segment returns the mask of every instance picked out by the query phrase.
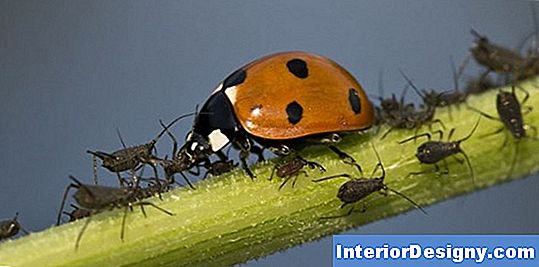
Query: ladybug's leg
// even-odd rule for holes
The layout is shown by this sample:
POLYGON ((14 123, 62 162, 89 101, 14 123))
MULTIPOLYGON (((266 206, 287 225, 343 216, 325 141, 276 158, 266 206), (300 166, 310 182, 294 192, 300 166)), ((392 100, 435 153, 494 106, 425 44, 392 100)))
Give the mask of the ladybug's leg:
POLYGON ((251 147, 250 152, 257 155, 257 162, 263 162, 265 159, 263 153, 264 148, 259 146, 254 145, 252 146, 251 147))
POLYGON ((356 161, 353 157, 342 151, 336 147, 332 145, 330 145, 329 148, 335 153, 336 153, 343 162, 343 163, 353 166, 355 166, 358 170, 362 177, 363 176, 363 172, 361 167, 356 161))
POLYGON ((319 169, 321 173, 325 172, 327 170, 323 167, 324 166, 318 163, 313 161, 305 161, 308 166, 312 169, 317 168, 319 169))

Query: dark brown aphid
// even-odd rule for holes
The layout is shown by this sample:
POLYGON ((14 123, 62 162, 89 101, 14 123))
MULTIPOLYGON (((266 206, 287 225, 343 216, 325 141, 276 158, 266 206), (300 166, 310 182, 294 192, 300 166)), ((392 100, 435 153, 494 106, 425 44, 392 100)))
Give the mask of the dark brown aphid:
POLYGON ((282 162, 276 165, 273 169, 269 180, 273 179, 274 174, 280 178, 284 178, 284 180, 279 187, 279 190, 283 188, 288 181, 292 178, 294 178, 292 182, 292 187, 294 187, 296 183, 298 175, 302 173, 306 176, 308 176, 307 172, 303 169, 306 165, 311 169, 318 168, 321 173, 327 171, 322 165, 318 163, 313 161, 309 161, 300 156, 296 156, 288 161, 282 162))
POLYGON ((77 207, 76 205, 71 204, 70 206, 74 209, 70 212, 63 211, 62 214, 69 216, 69 222, 72 222, 83 218, 88 217, 92 215, 92 211, 90 210, 85 209, 77 207))
POLYGON ((87 153, 93 154, 94 166, 94 181, 97 185, 97 179, 95 162, 95 158, 98 158, 102 160, 102 166, 112 172, 117 173, 121 185, 126 185, 125 180, 120 177, 120 173, 126 171, 132 171, 133 173, 145 164, 149 164, 153 168, 155 176, 158 177, 156 166, 156 164, 160 159, 156 157, 153 153, 156 144, 160 137, 165 133, 168 128, 181 119, 194 114, 186 114, 175 119, 170 123, 153 139, 148 143, 127 148, 120 135, 120 139, 124 148, 120 150, 110 153, 99 151, 92 151, 88 150, 87 153))
MULTIPOLYGON (((348 205, 353 204, 365 198, 375 192, 379 192, 387 196, 387 191, 391 192, 405 199, 421 211, 426 214, 425 210, 411 199, 405 195, 395 190, 388 187, 384 182, 386 173, 377 151, 373 148, 378 159, 378 162, 372 173, 371 178, 357 177, 345 173, 326 177, 319 179, 313 180, 313 182, 319 182, 337 178, 347 178, 350 180, 341 185, 337 194, 337 197, 344 203, 339 207, 342 209, 348 205), (372 177, 379 167, 382 172, 381 176, 372 179, 372 177)), ((354 211, 354 207, 351 207, 349 211, 342 215, 323 217, 323 219, 344 217, 349 215, 354 211)), ((359 212, 364 212, 367 208, 364 206, 359 212)))
POLYGON ((404 100, 405 96, 410 85, 406 85, 402 91, 399 99, 397 99, 397 95, 393 94, 388 98, 384 98, 383 78, 383 74, 384 73, 380 72, 379 77, 379 89, 380 96, 377 97, 380 103, 379 106, 375 106, 375 124, 378 125, 385 123, 394 119, 395 115, 399 115, 400 113, 409 109, 413 109, 413 103, 404 104, 404 100))
POLYGON ((28 234, 28 230, 27 232, 20 224, 17 219, 18 219, 18 213, 16 213, 16 215, 11 219, 0 221, 0 241, 5 239, 10 238, 16 235, 21 231, 22 231, 26 234, 28 234))
POLYGON ((526 59, 516 52, 496 44, 490 42, 486 37, 481 35, 472 28, 471 32, 475 39, 474 43, 470 50, 472 56, 476 62, 487 69, 484 74, 481 75, 481 79, 487 76, 491 71, 499 74, 505 74, 507 78, 507 82, 513 82, 524 73, 527 64, 526 59), (513 79, 509 79, 510 76, 513 79))
MULTIPOLYGON (((132 209, 133 206, 141 206, 142 213, 146 216, 143 206, 151 206, 160 211, 171 216, 174 214, 148 201, 142 201, 142 199, 149 196, 148 192, 143 190, 137 185, 131 188, 126 187, 118 188, 104 186, 84 184, 79 181, 73 176, 68 176, 73 182, 67 186, 63 196, 57 219, 57 225, 59 225, 66 198, 71 188, 78 189, 73 196, 80 209, 88 210, 92 215, 106 210, 110 210, 114 208, 124 208, 124 214, 122 222, 120 237, 122 241, 124 237, 125 223, 127 213, 127 209, 132 209)), ((77 238, 75 245, 75 249, 77 250, 83 234, 91 220, 91 215, 86 221, 77 238)))
MULTIPOLYGON (((467 136, 461 139, 455 141, 451 141, 451 138, 456 128, 451 129, 448 136, 447 141, 443 141, 443 133, 441 130, 434 132, 439 134, 440 138, 439 141, 431 141, 431 134, 427 133, 413 136, 398 143, 402 144, 421 137, 427 137, 429 141, 422 144, 417 148, 416 156, 421 163, 426 164, 434 164, 436 173, 440 171, 438 164, 441 161, 445 161, 450 156, 454 156, 457 154, 463 155, 470 170, 472 181, 475 185, 473 168, 466 153, 461 149, 460 144, 470 138, 477 128, 479 124, 480 119, 478 119, 476 124, 467 136)), ((409 175, 415 175, 424 173, 426 172, 414 172, 409 175)), ((464 162, 459 160, 460 164, 464 162)))
MULTIPOLYGON (((501 122, 504 125, 489 135, 497 134, 506 129, 510 132, 516 142, 513 160, 508 175, 511 175, 518 156, 520 140, 527 138, 538 140, 535 136, 530 138, 527 134, 526 129, 530 127, 537 135, 537 128, 532 125, 525 125, 523 118, 523 113, 521 108, 521 104, 525 104, 529 97, 529 93, 525 90, 519 87, 518 88, 525 93, 525 96, 521 103, 518 99, 515 93, 515 86, 512 86, 511 92, 507 92, 499 89, 496 100, 496 106, 498 117, 490 115, 472 107, 468 107, 489 119, 501 122)), ((508 141, 507 137, 506 135, 502 144, 501 148, 505 147, 508 141)), ((526 113, 531 111, 532 107, 528 107, 526 113)))
POLYGON ((212 162, 210 166, 205 168, 207 168, 207 170, 203 178, 203 179, 207 178, 208 175, 217 176, 231 171, 238 166, 238 164, 233 162, 233 160, 219 160, 212 162))
POLYGON ((398 110, 390 114, 387 123, 391 128, 381 136, 383 140, 393 129, 416 129, 417 132, 423 125, 427 125, 430 129, 434 123, 440 124, 442 128, 446 128, 442 121, 438 119, 434 119, 436 105, 433 104, 434 98, 430 99, 414 85, 410 79, 401 71, 401 73, 406 81, 423 100, 423 103, 418 110, 412 105, 405 105, 403 109, 398 110))

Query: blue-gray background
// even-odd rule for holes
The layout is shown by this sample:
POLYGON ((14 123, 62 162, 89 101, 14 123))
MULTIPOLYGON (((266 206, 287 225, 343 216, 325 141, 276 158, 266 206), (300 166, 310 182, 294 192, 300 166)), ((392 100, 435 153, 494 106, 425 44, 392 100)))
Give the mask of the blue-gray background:
MULTIPOLYGON (((153 137, 159 129, 157 119, 162 118, 168 120, 193 110, 196 103, 202 103, 211 91, 226 75, 245 63, 263 55, 282 50, 304 50, 318 53, 334 59, 353 73, 370 95, 377 95, 378 72, 384 68, 386 94, 399 91, 404 85, 397 68, 404 68, 418 85, 439 88, 451 88, 452 82, 449 64, 450 54, 458 61, 464 58, 473 39, 469 32, 471 26, 504 46, 516 47, 520 40, 533 30, 530 3, 521 1, 339 1, 154 1, 2 1, 0 8, 0 218, 10 217, 18 210, 24 226, 36 232, 53 224, 63 189, 68 182, 67 175, 72 174, 89 182, 92 174, 90 157, 84 151, 90 148, 112 151, 120 147, 114 128, 120 128, 128 145, 142 143, 153 137)), ((427 217, 415 211, 354 230, 349 233, 539 233, 539 177, 535 176, 485 190, 429 207, 427 217)), ((277 265, 318 266, 331 264, 331 239, 327 238, 251 263, 247 266, 273 266, 277 265)), ((190 128, 191 119, 175 125, 174 133, 181 139, 190 128)), ((168 140, 158 146, 161 153, 170 151, 168 140)), ((475 75, 478 69, 468 69, 468 73, 475 75)))

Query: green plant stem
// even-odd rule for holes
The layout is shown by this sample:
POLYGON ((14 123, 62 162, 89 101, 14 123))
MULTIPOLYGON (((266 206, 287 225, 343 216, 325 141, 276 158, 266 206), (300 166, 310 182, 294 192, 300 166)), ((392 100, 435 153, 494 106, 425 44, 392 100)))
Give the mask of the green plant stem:
MULTIPOLYGON (((336 195, 339 186, 345 182, 344 178, 315 183, 310 180, 341 173, 357 174, 355 169, 342 163, 328 148, 314 145, 301 153, 305 158, 319 162, 327 168, 327 172, 321 175, 318 170, 308 170, 309 176, 300 175, 294 189, 289 184, 279 191, 280 179, 267 180, 275 163, 269 162, 252 167, 258 178, 253 182, 240 170, 218 177, 205 180, 196 184, 197 190, 181 188, 163 195, 163 201, 156 198, 148 200, 176 214, 169 216, 150 207, 146 208, 148 215, 146 219, 138 209, 128 212, 125 241, 119 240, 123 208, 93 216, 76 252, 74 246, 84 220, 55 227, 0 245, 0 265, 19 266, 96 266, 112 265, 163 266, 219 266, 235 264, 262 257, 293 246, 414 209, 409 202, 390 193, 386 196, 374 193, 361 203, 368 203, 368 211, 337 219, 320 219, 325 216, 340 215, 348 210, 339 208, 340 202, 336 195)), ((424 207, 430 204, 496 184, 526 176, 539 170, 539 142, 527 138, 516 143, 506 130, 497 135, 485 136, 503 125, 499 122, 483 118, 473 136, 462 143, 462 147, 469 157, 475 173, 475 186, 472 181, 468 167, 451 158, 448 162, 449 174, 442 176, 432 173, 407 177, 410 172, 432 170, 433 166, 420 164, 415 156, 416 147, 425 140, 400 145, 398 142, 413 135, 415 131, 399 130, 391 133, 382 141, 379 136, 388 129, 383 126, 377 134, 374 129, 366 133, 349 136, 339 144, 340 148, 354 157, 369 175, 376 164, 376 158, 370 145, 371 141, 380 154, 387 173, 385 182, 390 188, 400 191, 424 207), (512 176, 508 177, 516 145, 521 146, 512 176), (500 151, 505 137, 510 140, 500 151)), ((480 115, 463 106, 451 108, 452 120, 448 116, 448 109, 437 110, 437 117, 443 121, 447 129, 456 128, 453 140, 461 139, 470 132, 480 115)), ((469 97, 468 104, 496 117, 495 104, 496 89, 482 95, 469 97)), ((529 106, 539 106, 539 92, 531 81, 521 85, 530 93, 529 106)), ((533 111, 524 117, 528 124, 539 125, 539 112, 533 111)), ((427 131, 425 126, 419 133, 427 131)))

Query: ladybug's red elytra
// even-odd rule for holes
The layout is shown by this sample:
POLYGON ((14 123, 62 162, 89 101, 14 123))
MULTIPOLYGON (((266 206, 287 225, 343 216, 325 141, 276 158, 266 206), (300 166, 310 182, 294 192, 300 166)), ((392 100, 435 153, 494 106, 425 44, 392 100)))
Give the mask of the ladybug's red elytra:
POLYGON ((240 159, 244 168, 253 177, 246 164, 246 159, 251 152, 262 158, 262 149, 255 142, 279 155, 289 154, 291 150, 296 150, 309 143, 337 142, 341 133, 359 131, 371 127, 374 121, 374 110, 361 86, 349 72, 330 59, 311 53, 295 51, 272 54, 256 60, 240 68, 228 76, 209 97, 196 117, 193 127, 178 155, 187 169, 201 163, 209 163, 209 157, 215 153, 223 160, 227 160, 221 149, 230 144, 240 150, 240 159))

